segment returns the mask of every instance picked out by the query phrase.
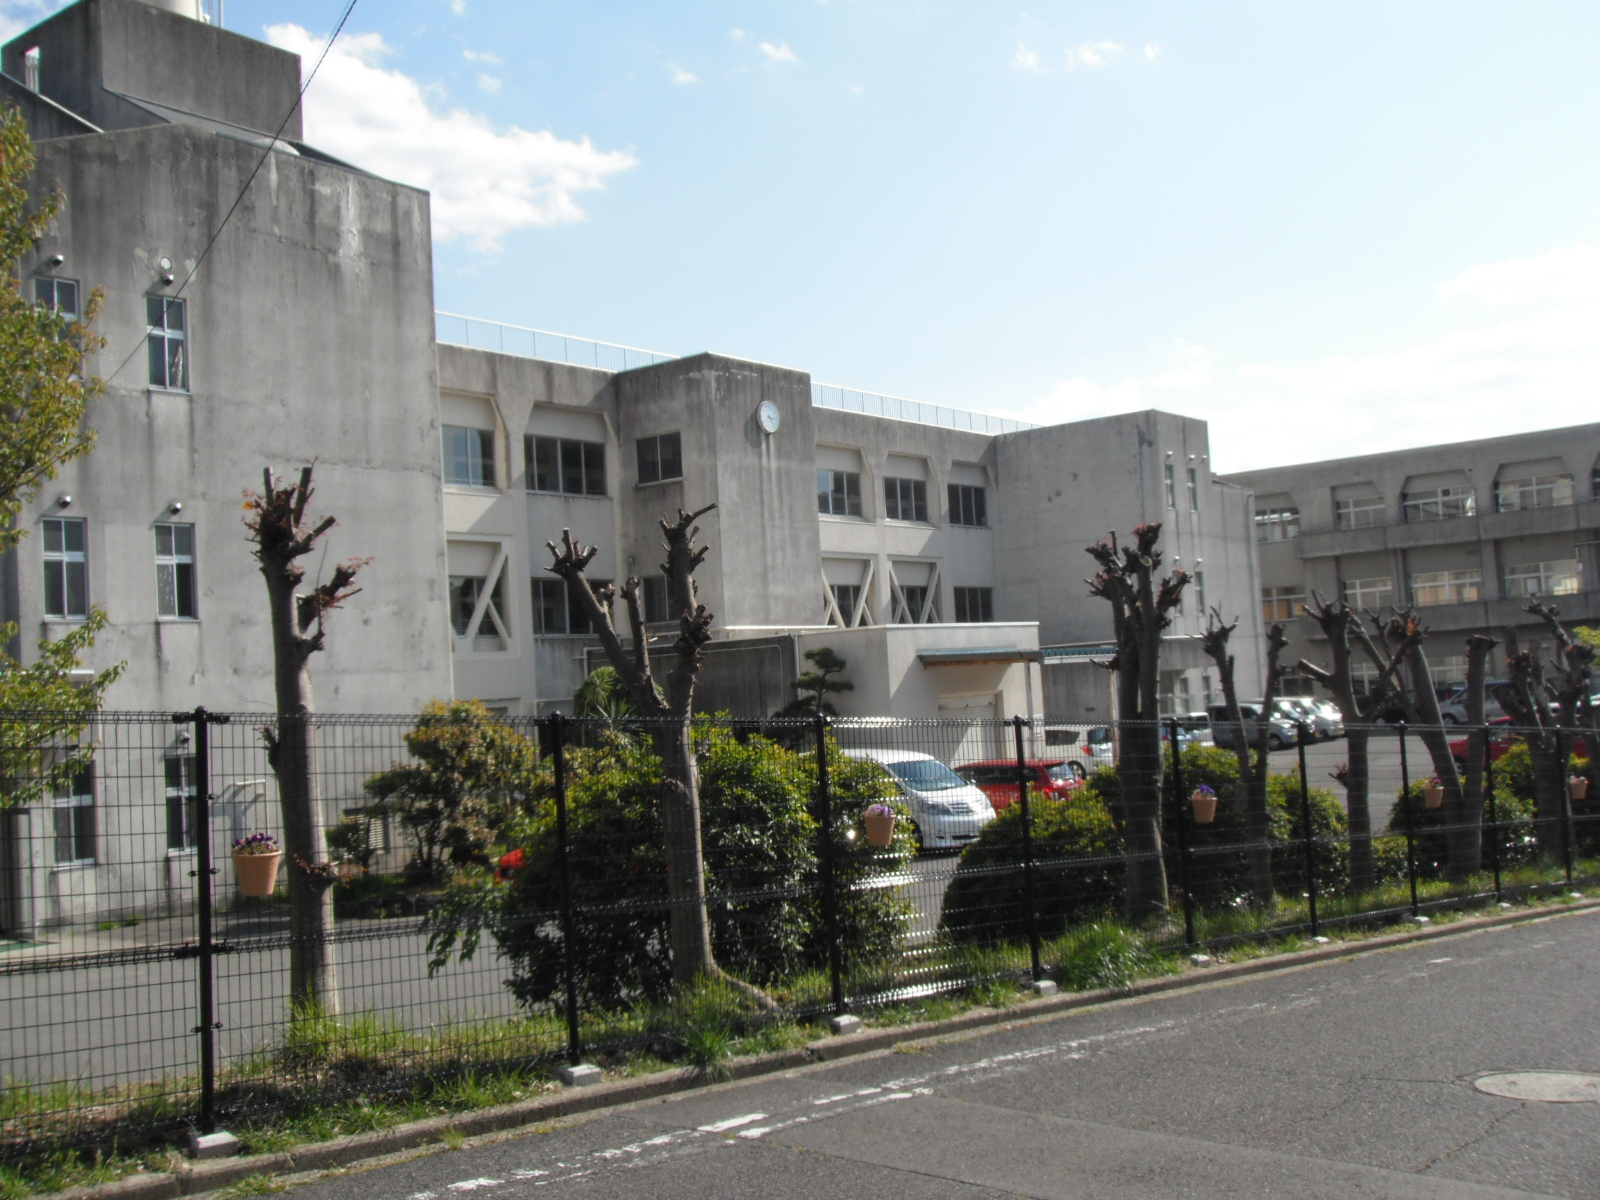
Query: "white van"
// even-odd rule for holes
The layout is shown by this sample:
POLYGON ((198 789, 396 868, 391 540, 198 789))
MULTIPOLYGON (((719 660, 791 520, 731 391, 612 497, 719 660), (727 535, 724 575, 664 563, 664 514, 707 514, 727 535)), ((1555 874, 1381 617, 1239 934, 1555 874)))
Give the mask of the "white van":
POLYGON ((891 775, 912 814, 918 851, 959 849, 976 840, 984 826, 995 818, 995 813, 985 792, 961 778, 947 765, 927 754, 907 751, 868 749, 845 749, 842 754, 854 760, 874 762, 891 775))

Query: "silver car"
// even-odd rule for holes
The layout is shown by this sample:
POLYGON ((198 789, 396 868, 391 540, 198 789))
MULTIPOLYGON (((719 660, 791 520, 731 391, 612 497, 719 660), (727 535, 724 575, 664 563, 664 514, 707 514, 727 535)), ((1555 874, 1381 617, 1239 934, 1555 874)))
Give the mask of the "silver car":
POLYGON ((956 774, 949 766, 927 754, 900 750, 846 749, 844 755, 855 760, 872 762, 883 768, 894 780, 912 815, 918 851, 959 849, 976 840, 984 826, 995 819, 995 812, 986 794, 956 774))

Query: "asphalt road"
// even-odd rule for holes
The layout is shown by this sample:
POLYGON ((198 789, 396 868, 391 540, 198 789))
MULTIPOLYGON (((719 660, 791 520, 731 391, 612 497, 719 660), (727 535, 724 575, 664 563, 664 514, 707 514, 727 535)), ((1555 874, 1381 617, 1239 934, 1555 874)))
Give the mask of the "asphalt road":
POLYGON ((1141 1198, 1595 1196, 1600 1193, 1600 1104, 1509 1100, 1474 1088, 1481 1073, 1538 1069, 1600 1073, 1600 913, 1425 942, 1414 947, 1079 1012, 900 1052, 815 1067, 564 1122, 538 1132, 309 1183, 294 1193, 308 1200, 439 1200, 465 1194, 503 1200, 534 1196, 819 1199, 847 1196, 1141 1198))

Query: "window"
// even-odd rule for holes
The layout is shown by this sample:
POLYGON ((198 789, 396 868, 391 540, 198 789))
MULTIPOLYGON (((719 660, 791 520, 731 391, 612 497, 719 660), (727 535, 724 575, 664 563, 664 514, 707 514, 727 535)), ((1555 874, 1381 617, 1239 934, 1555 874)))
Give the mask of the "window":
POLYGON ((1187 471, 1187 485, 1190 511, 1199 511, 1198 497, 1199 493, 1198 486, 1198 476, 1196 468, 1190 467, 1187 471))
POLYGON ((1342 584, 1343 595, 1346 603, 1357 609, 1376 608, 1392 604, 1394 600, 1394 589, 1392 577, 1372 577, 1344 580, 1342 584))
POLYGON ((488 596, 483 615, 474 629, 473 619, 487 587, 487 579, 481 576, 450 576, 449 581, 452 626, 457 637, 464 638, 472 635, 472 649, 476 651, 505 650, 508 627, 504 617, 502 589, 499 576, 488 596))
POLYGON ((443 439, 445 484, 491 488, 495 487, 494 436, 492 431, 445 424, 442 428, 443 439))
POLYGON ((79 316, 78 281, 51 277, 35 277, 35 301, 40 306, 54 311, 64 318, 74 320, 79 316))
POLYGON ((1444 655, 1429 659, 1429 677, 1437 695, 1442 699, 1455 689, 1464 686, 1466 682, 1467 659, 1465 655, 1444 655))
POLYGON ((646 623, 659 623, 670 622, 672 618, 668 580, 665 575, 656 575, 643 578, 641 587, 642 615, 646 623))
POLYGON ((1478 601, 1481 597, 1481 570, 1468 570, 1420 573, 1411 575, 1410 584, 1413 601, 1418 607, 1425 607, 1478 601))
POLYGON ((1507 565, 1502 568, 1503 593, 1508 600, 1545 595, 1576 595, 1582 591, 1581 565, 1577 559, 1507 565))
POLYGON ((675 432, 639 439, 636 443, 637 469, 638 481, 641 485, 682 478, 681 435, 675 432))
POLYGON ((86 520, 70 518, 48 518, 43 521, 44 592, 46 616, 69 619, 86 619, 89 614, 86 550, 86 520))
POLYGON ((1405 521, 1412 522, 1475 516, 1475 493, 1471 487, 1463 485, 1452 485, 1404 492, 1403 503, 1405 521))
MULTIPOLYGON (((570 634, 580 635, 592 633, 592 627, 584 610, 578 603, 576 595, 570 595, 564 581, 559 579, 533 579, 532 584, 536 634, 543 636, 570 634)), ((610 581, 590 580, 590 588, 598 594, 611 585, 610 581)))
POLYGON ((986 505, 986 489, 981 486, 958 484, 949 484, 948 489, 950 524, 975 527, 987 526, 986 505))
POLYGON ((1204 571, 1198 570, 1194 573, 1195 589, 1199 611, 1199 615, 1204 618, 1207 611, 1204 571))
POLYGON ((51 801, 54 828, 55 864, 62 865, 94 862, 96 858, 96 820, 93 765, 90 764, 63 787, 57 789, 51 801))
POLYGON ((1591 498, 1600 502, 1600 461, 1597 461, 1591 471, 1591 498))
POLYGON ((1166 507, 1173 510, 1177 509, 1177 501, 1175 469, 1174 464, 1168 463, 1164 467, 1164 482, 1166 502, 1166 507))
MULTIPOLYGON (((1263 587, 1262 592, 1262 611, 1264 620, 1270 623, 1297 619, 1300 615, 1306 596, 1293 587, 1263 587)), ((1354 604, 1354 600, 1350 598, 1350 587, 1352 583, 1364 583, 1372 581, 1346 581, 1346 597, 1348 602, 1354 604)))
POLYGON ((900 623, 920 623, 924 620, 929 600, 929 588, 925 586, 905 586, 900 589, 904 602, 905 610, 900 623))
POLYGON ((1373 495, 1335 500, 1337 528, 1344 530, 1381 525, 1385 522, 1386 503, 1381 496, 1373 495))
POLYGON ((155 528, 156 540, 156 565, 158 589, 158 616, 166 618, 193 619, 196 615, 194 567, 194 526, 190 524, 157 524, 155 528))
POLYGON ((23 55, 24 75, 24 85, 30 90, 36 93, 40 92, 42 87, 41 56, 40 48, 36 46, 26 50, 23 55))
POLYGON ((171 850, 193 849, 198 828, 198 801, 197 758, 192 755, 169 756, 165 761, 166 787, 167 847, 171 850))
POLYGON ((993 621, 993 589, 988 587, 954 587, 955 621, 959 623, 984 623, 993 621))
MULTIPOLYGON (((849 627, 856 614, 861 597, 861 585, 831 584, 830 587, 834 602, 846 627, 849 627)), ((824 618, 829 616, 825 606, 824 618)))
POLYGON ((1496 511, 1503 512, 1573 505, 1575 499, 1572 475, 1565 473, 1551 473, 1498 481, 1496 485, 1496 511))
POLYGON ((186 332, 186 300, 147 295, 147 338, 150 386, 183 391, 189 390, 189 377, 186 332))
POLYGON ((922 480, 888 477, 885 481, 885 515, 887 519, 922 522, 928 522, 926 482, 922 480))
POLYGON ((862 516, 862 506, 859 473, 823 468, 817 471, 818 507, 819 513, 835 515, 862 516))
POLYGON ((525 438, 528 490, 579 495, 602 496, 606 494, 605 465, 605 448, 603 444, 569 439, 529 435, 525 438))
POLYGON ((1256 539, 1259 543, 1283 541, 1296 538, 1300 531, 1300 515, 1297 508, 1272 506, 1257 510, 1254 517, 1256 532, 1256 539))

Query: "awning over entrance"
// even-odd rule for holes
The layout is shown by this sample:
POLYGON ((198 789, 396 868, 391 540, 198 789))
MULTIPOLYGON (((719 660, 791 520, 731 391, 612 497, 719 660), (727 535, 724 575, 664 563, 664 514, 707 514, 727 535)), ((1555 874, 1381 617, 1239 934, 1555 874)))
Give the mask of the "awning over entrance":
POLYGON ((925 667, 944 665, 963 665, 993 663, 1041 662, 1041 652, 1036 649, 1023 649, 1015 647, 964 647, 948 649, 931 649, 918 652, 917 657, 925 667))

